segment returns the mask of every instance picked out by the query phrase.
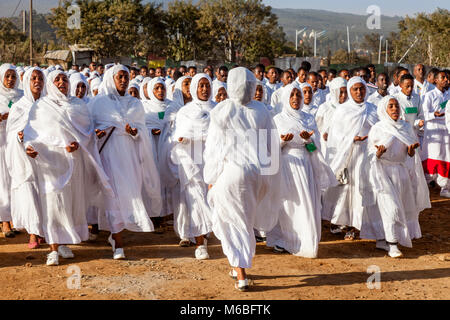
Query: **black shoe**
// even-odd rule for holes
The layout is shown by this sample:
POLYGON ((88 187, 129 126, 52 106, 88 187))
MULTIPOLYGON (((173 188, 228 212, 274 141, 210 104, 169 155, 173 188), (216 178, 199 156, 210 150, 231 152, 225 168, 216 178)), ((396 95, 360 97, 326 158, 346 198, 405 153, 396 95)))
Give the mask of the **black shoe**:
POLYGON ((276 245, 275 244, 273 251, 275 253, 286 253, 287 251, 283 248, 276 245))
POLYGON ((429 184, 430 187, 435 188, 436 186, 436 182, 435 181, 431 181, 429 184))
POLYGON ((256 242, 259 243, 264 242, 266 241, 266 237, 255 236, 256 242))

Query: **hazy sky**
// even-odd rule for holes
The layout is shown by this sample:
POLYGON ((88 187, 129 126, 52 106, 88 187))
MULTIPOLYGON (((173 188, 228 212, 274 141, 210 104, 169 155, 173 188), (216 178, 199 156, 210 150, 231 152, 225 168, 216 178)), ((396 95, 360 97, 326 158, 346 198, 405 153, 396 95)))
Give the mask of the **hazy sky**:
POLYGON ((380 7, 382 15, 393 16, 397 15, 399 16, 412 15, 418 12, 425 12, 429 13, 434 11, 438 7, 448 9, 450 10, 450 0, 318 0, 314 1, 294 0, 263 0, 264 4, 277 8, 319 9, 333 11, 366 15, 367 8, 371 5, 377 5, 380 7))

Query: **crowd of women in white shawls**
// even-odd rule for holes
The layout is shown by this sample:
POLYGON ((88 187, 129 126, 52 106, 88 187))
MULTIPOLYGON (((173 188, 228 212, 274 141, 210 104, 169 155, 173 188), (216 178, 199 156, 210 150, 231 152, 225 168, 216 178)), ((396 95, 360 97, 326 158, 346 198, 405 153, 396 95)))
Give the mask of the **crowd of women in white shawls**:
POLYGON ((30 235, 29 248, 34 249, 46 242, 50 247, 46 265, 59 265, 59 258, 73 258, 74 254, 68 246, 90 240, 95 241, 100 230, 108 231, 114 259, 125 259, 123 230, 138 232, 161 232, 162 223, 172 223, 183 247, 196 243, 195 259, 209 259, 207 244, 212 232, 220 241, 231 266, 230 277, 237 280, 235 285, 238 290, 248 290, 246 269, 251 267, 257 242, 263 241, 276 252, 311 258, 317 258, 323 220, 329 221, 332 233, 343 235, 346 240, 354 240, 358 231, 361 238, 376 240, 375 246, 394 258, 403 256, 398 246, 412 247, 412 240, 421 237, 419 213, 430 205, 428 184, 439 186, 443 197, 450 197, 450 151, 449 72, 431 68, 426 77, 424 65, 416 65, 412 74, 401 66, 394 70, 393 80, 385 73, 376 74, 374 66, 352 69, 310 71, 311 65, 305 61, 297 71, 257 66, 251 71, 242 67, 229 68, 222 66, 214 71, 209 65, 200 74, 195 67, 140 69, 119 64, 101 65, 92 64, 79 70, 77 65, 66 73, 61 66, 23 68, 4 63, 0 68, 0 216, 4 235, 11 238, 22 228, 30 235))

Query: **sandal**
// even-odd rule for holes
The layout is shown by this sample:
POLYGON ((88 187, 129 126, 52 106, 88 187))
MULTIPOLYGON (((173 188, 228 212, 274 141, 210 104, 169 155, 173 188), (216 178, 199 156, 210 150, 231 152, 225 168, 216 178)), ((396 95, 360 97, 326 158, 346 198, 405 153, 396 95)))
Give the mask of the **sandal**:
POLYGON ((187 239, 183 239, 179 242, 179 246, 182 247, 189 247, 190 245, 190 241, 187 239))
POLYGON ((4 236, 7 238, 13 238, 15 237, 15 233, 11 230, 9 231, 3 232, 4 236))
POLYGON ((228 275, 234 280, 237 280, 237 272, 233 269, 231 269, 228 275))
POLYGON ((39 247, 39 242, 31 242, 29 243, 28 244, 28 248, 31 249, 38 249, 39 247))

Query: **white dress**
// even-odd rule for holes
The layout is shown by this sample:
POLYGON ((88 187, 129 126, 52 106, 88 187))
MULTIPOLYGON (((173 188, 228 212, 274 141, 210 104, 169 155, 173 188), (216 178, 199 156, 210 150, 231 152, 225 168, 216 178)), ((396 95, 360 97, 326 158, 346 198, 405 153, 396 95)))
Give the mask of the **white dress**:
POLYGON ((280 204, 279 191, 280 184, 279 163, 279 138, 271 135, 277 134, 275 128, 271 115, 264 104, 256 101, 252 101, 256 87, 256 78, 250 71, 241 67, 230 70, 228 81, 228 93, 230 98, 218 104, 211 113, 211 121, 205 149, 205 163, 204 174, 206 183, 214 185, 208 192, 208 199, 212 212, 212 228, 215 235, 221 242, 223 251, 232 267, 250 268, 255 251, 256 243, 254 229, 265 231, 271 231, 277 222, 280 204), (268 154, 269 159, 262 160, 253 147, 259 144, 264 155, 268 154), (255 139, 249 144, 245 136, 250 134, 255 139), (265 141, 259 136, 251 133, 264 132, 265 141), (257 131, 262 128, 269 131, 257 131), (235 138, 241 139, 236 143, 235 138))
MULTIPOLYGON (((294 134, 294 138, 287 142, 281 141, 282 151, 281 185, 282 203, 278 224, 272 231, 267 234, 267 246, 271 247, 276 245, 295 255, 310 258, 316 258, 321 235, 321 191, 333 185, 337 185, 336 178, 321 154, 317 128, 313 117, 301 111, 290 111, 286 112, 284 111, 273 118, 278 128, 279 135, 294 134), (311 139, 306 141, 298 135, 304 130, 309 131, 316 130, 311 139), (312 143, 316 146, 316 150, 309 151, 305 145, 312 143), (293 113, 298 116, 289 117, 293 113)), ((292 90, 291 85, 288 85, 287 90, 292 90)), ((292 109, 289 104, 286 108, 292 109)))

